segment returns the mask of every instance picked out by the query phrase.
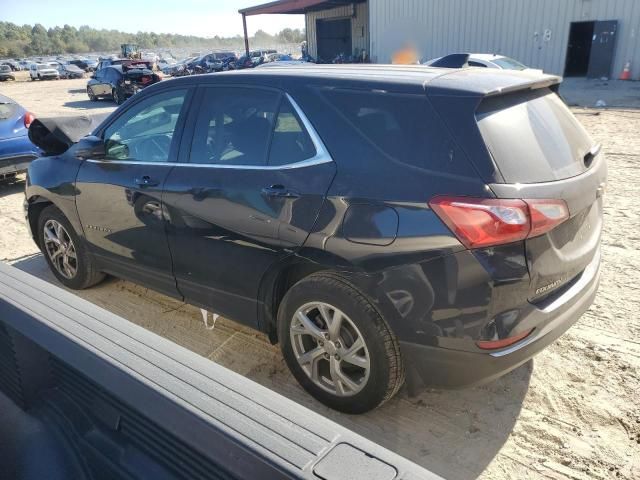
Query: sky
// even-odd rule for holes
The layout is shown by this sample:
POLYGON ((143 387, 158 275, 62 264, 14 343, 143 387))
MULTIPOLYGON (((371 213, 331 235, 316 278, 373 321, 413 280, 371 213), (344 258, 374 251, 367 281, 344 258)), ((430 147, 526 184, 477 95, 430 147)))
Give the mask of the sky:
MULTIPOLYGON (((100 0, 0 0, 0 21, 12 22, 20 25, 40 23, 47 28, 68 24, 77 27, 85 25, 95 28, 113 29, 134 33, 140 31, 163 33, 174 33, 206 37, 242 35, 242 17, 236 12, 241 8, 266 3, 271 0, 100 0)), ((273 35, 285 27, 296 28, 304 28, 304 15, 262 15, 247 17, 247 26, 250 36, 259 28, 273 35)))

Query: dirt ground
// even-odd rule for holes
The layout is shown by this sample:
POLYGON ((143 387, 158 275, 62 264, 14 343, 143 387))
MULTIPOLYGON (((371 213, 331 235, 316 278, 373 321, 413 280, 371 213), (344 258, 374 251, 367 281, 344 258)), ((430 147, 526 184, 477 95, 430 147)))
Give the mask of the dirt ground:
MULTIPOLYGON (((276 346, 271 346, 262 335, 221 318, 213 331, 205 330, 198 309, 132 284, 114 279, 78 294, 99 305, 309 407, 449 479, 496 479, 565 478, 574 480, 615 478, 632 480, 640 478, 640 221, 638 203, 640 192, 640 110, 599 110, 575 109, 575 113, 607 153, 610 175, 606 197, 602 284, 593 307, 564 336, 530 362, 501 379, 482 387, 453 391, 429 390, 412 399, 404 391, 382 408, 361 416, 348 416, 331 411, 314 401, 299 387, 287 369, 276 346)), ((44 260, 29 237, 22 213, 24 183, 0 186, 0 260, 55 283, 44 260)), ((41 116, 76 114, 88 111, 101 113, 113 109, 113 102, 90 103, 83 91, 87 80, 64 80, 45 82, 17 82, 0 85, 0 93, 6 94, 41 116)))

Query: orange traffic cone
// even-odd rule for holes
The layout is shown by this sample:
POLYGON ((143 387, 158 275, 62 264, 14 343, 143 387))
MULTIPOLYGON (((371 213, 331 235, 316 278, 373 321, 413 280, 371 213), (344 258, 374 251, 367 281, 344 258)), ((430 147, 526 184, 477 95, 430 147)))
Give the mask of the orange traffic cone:
POLYGON ((619 79, 622 80, 630 80, 631 78, 631 63, 629 60, 625 65, 619 79))

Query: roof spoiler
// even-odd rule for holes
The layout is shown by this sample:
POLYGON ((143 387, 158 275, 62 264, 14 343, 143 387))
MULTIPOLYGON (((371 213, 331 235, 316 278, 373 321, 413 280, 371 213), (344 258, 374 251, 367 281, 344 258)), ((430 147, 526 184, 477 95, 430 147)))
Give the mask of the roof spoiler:
POLYGON ((445 73, 427 82, 425 86, 427 94, 431 96, 449 96, 482 98, 503 95, 518 91, 533 90, 548 88, 557 93, 562 80, 560 76, 524 71, 513 71, 490 69, 459 69, 445 73))

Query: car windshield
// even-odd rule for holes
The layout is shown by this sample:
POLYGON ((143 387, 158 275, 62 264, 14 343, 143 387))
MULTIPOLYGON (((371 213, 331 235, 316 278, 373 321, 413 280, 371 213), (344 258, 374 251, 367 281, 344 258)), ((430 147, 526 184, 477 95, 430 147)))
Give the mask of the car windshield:
POLYGON ((49 65, 39 64, 37 66, 38 71, 39 70, 50 69, 51 67, 49 65))
POLYGON ((507 57, 501 57, 490 60, 503 69, 514 70, 524 70, 528 68, 528 67, 521 63, 511 58, 507 57))
POLYGON ((11 68, 9 66, 5 65, 0 65, 0 71, 4 72, 11 71, 11 68))

